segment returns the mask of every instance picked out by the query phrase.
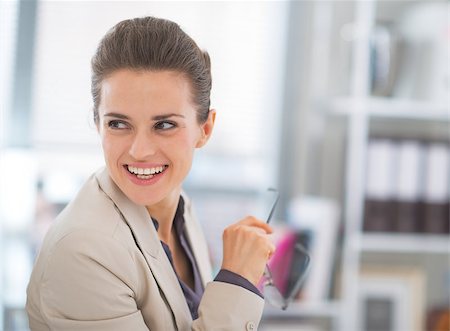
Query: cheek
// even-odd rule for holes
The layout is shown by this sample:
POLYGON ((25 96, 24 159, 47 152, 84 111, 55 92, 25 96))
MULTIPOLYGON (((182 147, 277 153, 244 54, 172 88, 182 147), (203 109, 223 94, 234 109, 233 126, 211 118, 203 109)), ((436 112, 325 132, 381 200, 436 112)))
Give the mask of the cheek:
POLYGON ((112 147, 112 143, 110 139, 109 140, 107 136, 101 135, 101 142, 103 150, 104 153, 106 158, 109 158, 110 154, 113 150, 111 147, 112 147))
POLYGON ((170 143, 166 144, 164 149, 173 156, 172 157, 177 159, 177 163, 183 164, 188 167, 192 161, 192 157, 195 149, 195 145, 196 141, 191 135, 185 134, 186 135, 181 135, 176 138, 178 139, 171 140, 170 143))
POLYGON ((115 160, 122 154, 124 146, 124 141, 113 136, 103 134, 101 137, 101 141, 104 155, 106 160, 113 161, 115 160))

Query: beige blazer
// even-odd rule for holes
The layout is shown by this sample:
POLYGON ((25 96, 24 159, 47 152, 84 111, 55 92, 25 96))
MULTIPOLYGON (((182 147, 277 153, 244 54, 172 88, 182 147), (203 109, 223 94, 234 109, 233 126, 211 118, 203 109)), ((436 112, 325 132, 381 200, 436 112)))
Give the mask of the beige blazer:
POLYGON ((31 331, 58 330, 126 331, 215 330, 256 330, 262 314, 264 302, 258 295, 238 286, 220 282, 211 281, 211 271, 206 242, 200 227, 193 214, 190 201, 185 195, 185 220, 189 241, 198 264, 203 282, 206 286, 199 308, 199 318, 193 321, 175 273, 162 247, 155 228, 145 207, 137 206, 122 193, 110 178, 106 170, 102 169, 90 178, 76 197, 58 217, 46 236, 32 273, 28 287, 26 307, 31 331))

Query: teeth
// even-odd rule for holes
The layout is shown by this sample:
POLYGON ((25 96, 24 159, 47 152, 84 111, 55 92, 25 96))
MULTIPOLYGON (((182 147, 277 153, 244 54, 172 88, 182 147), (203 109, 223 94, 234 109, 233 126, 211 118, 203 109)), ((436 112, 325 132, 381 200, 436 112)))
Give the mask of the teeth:
POLYGON ((136 176, 140 179, 149 179, 153 177, 153 175, 138 175, 136 176))
POLYGON ((161 166, 152 168, 139 168, 131 166, 127 166, 129 172, 134 174, 139 176, 140 178, 142 175, 142 178, 151 176, 152 175, 163 172, 163 171, 165 168, 165 166, 161 166))

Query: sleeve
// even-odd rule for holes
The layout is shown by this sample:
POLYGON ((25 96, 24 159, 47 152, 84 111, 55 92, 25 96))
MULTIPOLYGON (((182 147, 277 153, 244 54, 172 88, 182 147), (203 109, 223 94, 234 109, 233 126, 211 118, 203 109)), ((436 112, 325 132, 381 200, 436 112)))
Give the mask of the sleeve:
POLYGON ((207 285, 199 307, 199 318, 193 321, 192 330, 197 331, 252 331, 257 329, 262 316, 264 305, 264 300, 259 296, 241 286, 219 281, 213 281, 207 285))
POLYGON ((136 290, 137 282, 135 273, 128 272, 134 268, 132 257, 126 248, 112 238, 108 236, 78 231, 71 233, 59 241, 49 257, 41 284, 40 295, 42 314, 51 330, 61 330, 86 331, 90 330, 103 331, 127 330, 144 331, 148 330, 141 313, 137 307, 134 294, 136 290))
POLYGON ((263 296, 256 286, 253 285, 250 281, 243 277, 231 271, 225 269, 221 269, 215 279, 213 280, 223 282, 240 286, 256 294, 262 298, 264 298, 263 296))

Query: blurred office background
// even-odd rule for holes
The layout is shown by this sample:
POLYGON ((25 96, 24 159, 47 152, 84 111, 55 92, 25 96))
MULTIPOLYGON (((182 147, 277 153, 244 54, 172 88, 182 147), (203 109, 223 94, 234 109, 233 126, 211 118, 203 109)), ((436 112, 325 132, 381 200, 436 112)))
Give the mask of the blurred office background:
POLYGON ((213 67, 212 106, 217 109, 217 123, 212 140, 197 156, 185 187, 192 197, 208 238, 213 262, 216 269, 221 265, 221 229, 244 215, 255 211, 261 188, 272 186, 280 189, 281 197, 274 224, 278 233, 293 233, 307 238, 307 247, 312 257, 311 271, 296 300, 283 312, 267 305, 260 330, 345 331, 392 331, 449 330, 450 256, 449 217, 449 95, 450 89, 449 46, 450 40, 449 1, 292 1, 210 2, 28 1, 0 0, 0 331, 28 331, 24 308, 26 287, 35 256, 45 233, 55 216, 76 193, 88 176, 104 163, 91 112, 90 81, 90 59, 101 36, 118 21, 135 16, 152 15, 174 20, 211 55, 213 67))

